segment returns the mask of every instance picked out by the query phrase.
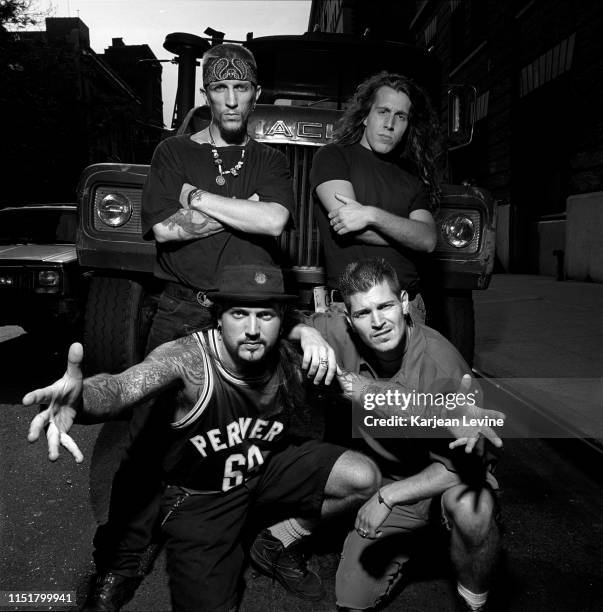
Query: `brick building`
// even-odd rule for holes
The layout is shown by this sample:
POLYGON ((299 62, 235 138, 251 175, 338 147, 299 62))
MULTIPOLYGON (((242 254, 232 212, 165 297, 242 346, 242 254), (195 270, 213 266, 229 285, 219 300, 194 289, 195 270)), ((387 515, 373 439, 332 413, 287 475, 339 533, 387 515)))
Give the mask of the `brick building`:
MULTIPOLYGON (((6 178, 0 204, 34 201, 73 201, 79 176, 83 168, 93 162, 120 161, 143 163, 149 161, 153 150, 160 139, 163 125, 161 111, 161 65, 154 63, 144 63, 139 74, 151 77, 152 87, 144 86, 135 79, 130 83, 127 57, 122 59, 117 70, 90 48, 89 29, 79 18, 47 18, 45 31, 14 32, 2 40, 2 59, 0 69, 4 86, 0 94, 0 109, 4 118, 10 118, 3 126, 7 155, 3 167, 6 178)), ((129 57, 130 71, 138 69, 138 51, 129 57)), ((145 44, 144 57, 155 58, 145 44)))
POLYGON ((147 44, 137 45, 126 45, 122 38, 113 38, 111 46, 106 48, 104 54, 99 54, 100 58, 106 62, 125 82, 129 84, 141 100, 141 120, 156 126, 161 126, 163 122, 162 82, 161 78, 162 72, 161 64, 156 61, 156 56, 147 44))
MULTIPOLYGON (((499 201, 497 257, 503 270, 556 275, 558 260, 553 251, 565 254, 565 271, 570 278, 603 281, 603 243, 595 230, 603 224, 603 115, 598 111, 603 105, 603 38, 600 34, 603 24, 603 7, 598 0, 508 0, 431 0, 401 3, 414 9, 405 30, 397 39, 431 49, 443 65, 442 107, 444 111, 448 84, 471 83, 477 90, 473 144, 449 153, 450 178, 454 183, 468 178, 489 189, 499 201)), ((368 3, 314 1, 310 23, 339 24, 358 34, 369 21, 359 22, 368 3)), ((372 35, 391 35, 391 14, 375 9, 371 29, 372 35), (375 24, 376 18, 385 23, 381 31, 375 24)))

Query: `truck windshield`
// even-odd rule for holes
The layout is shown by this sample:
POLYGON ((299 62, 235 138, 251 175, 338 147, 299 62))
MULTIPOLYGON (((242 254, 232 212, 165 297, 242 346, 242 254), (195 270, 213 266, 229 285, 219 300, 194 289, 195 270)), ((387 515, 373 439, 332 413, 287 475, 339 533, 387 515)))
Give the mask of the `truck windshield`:
POLYGON ((76 210, 68 210, 27 208, 20 210, 0 210, 0 244, 71 244, 75 244, 77 221, 76 210))

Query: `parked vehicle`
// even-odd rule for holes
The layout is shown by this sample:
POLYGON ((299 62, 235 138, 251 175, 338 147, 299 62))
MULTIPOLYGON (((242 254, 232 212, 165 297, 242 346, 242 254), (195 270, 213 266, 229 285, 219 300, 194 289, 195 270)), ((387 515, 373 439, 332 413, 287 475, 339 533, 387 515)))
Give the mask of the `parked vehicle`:
POLYGON ((28 332, 49 335, 67 329, 73 330, 80 320, 84 301, 86 280, 82 275, 76 255, 77 206, 73 204, 45 204, 5 208, 0 210, 0 325, 19 325, 28 332))

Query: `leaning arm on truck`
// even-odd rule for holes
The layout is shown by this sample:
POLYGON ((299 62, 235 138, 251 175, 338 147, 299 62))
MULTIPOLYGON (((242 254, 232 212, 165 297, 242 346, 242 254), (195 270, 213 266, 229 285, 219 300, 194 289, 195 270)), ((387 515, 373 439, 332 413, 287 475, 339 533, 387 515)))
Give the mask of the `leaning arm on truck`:
POLYGON ((140 405, 171 387, 183 386, 188 381, 192 387, 202 388, 205 375, 202 356, 193 337, 189 336, 162 345, 150 353, 144 361, 116 375, 100 374, 84 379, 81 368, 83 349, 81 344, 75 343, 69 348, 67 369, 64 376, 49 386, 27 393, 22 400, 23 405, 44 404, 49 406, 35 416, 30 425, 28 440, 34 443, 45 428, 48 442, 49 459, 54 462, 59 456, 59 449, 62 445, 72 454, 77 462, 83 461, 83 455, 68 433, 75 420, 87 424, 110 420, 131 408, 140 405))

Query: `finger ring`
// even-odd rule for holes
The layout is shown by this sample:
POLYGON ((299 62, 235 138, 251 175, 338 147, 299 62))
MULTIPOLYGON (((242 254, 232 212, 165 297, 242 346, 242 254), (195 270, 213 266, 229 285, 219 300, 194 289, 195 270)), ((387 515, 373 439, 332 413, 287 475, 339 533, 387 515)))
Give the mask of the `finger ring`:
POLYGON ((322 358, 319 360, 319 364, 322 366, 327 367, 328 365, 328 359, 326 358, 322 358))
POLYGON ((360 537, 365 538, 367 537, 368 533, 367 531, 362 529, 358 529, 357 531, 360 536, 360 537))

